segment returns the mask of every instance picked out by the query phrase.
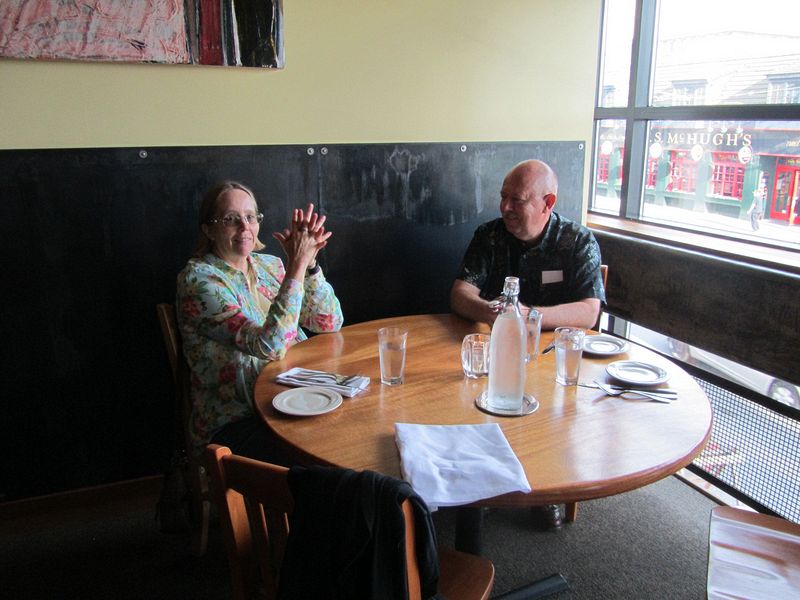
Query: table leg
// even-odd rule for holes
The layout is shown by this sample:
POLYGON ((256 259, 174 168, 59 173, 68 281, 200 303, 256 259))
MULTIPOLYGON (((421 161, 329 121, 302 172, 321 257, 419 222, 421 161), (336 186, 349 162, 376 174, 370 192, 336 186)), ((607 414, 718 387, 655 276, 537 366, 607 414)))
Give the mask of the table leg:
POLYGON ((481 531, 485 509, 472 507, 457 507, 456 512, 455 537, 455 549, 461 551, 477 555, 481 555, 481 531))
MULTIPOLYGON (((481 533, 483 522, 483 517, 486 509, 471 507, 457 507, 456 512, 455 537, 455 549, 477 555, 481 555, 481 533)), ((498 600, 529 600, 541 598, 569 589, 566 579, 560 574, 554 574, 506 593, 498 597, 498 600)))

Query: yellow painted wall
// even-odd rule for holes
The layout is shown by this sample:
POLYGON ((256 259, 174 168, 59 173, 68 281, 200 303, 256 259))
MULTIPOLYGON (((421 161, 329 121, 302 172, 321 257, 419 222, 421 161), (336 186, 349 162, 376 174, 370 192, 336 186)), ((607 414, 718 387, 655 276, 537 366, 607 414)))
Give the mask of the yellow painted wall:
POLYGON ((1 148, 31 148, 341 142, 586 139, 590 136, 599 20, 599 2, 580 0, 284 0, 286 68, 280 71, 244 68, 2 60, 0 66, 1 148))
POLYGON ((65 61, 0 60, 0 149, 190 145, 462 141, 587 140, 591 138, 600 2, 579 0, 284 0, 286 68, 279 71, 250 68, 93 63, 65 61))

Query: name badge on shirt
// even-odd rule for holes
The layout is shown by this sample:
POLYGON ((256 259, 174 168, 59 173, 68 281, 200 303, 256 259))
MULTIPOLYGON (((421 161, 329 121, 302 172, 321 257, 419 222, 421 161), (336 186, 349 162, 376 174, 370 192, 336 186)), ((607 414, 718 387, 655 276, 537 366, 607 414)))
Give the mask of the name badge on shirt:
POLYGON ((551 270, 549 271, 542 271, 542 284, 548 284, 562 282, 563 280, 563 270, 551 270))

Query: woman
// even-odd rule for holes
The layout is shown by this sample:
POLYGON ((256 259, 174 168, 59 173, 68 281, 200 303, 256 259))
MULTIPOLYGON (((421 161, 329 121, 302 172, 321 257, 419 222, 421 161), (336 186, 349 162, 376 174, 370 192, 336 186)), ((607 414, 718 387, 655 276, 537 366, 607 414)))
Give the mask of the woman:
POLYGON ((311 203, 306 210, 294 209, 290 228, 273 234, 286 253, 286 265, 277 257, 255 252, 265 247, 257 238, 262 216, 251 190, 237 182, 227 181, 216 185, 206 193, 200 209, 200 232, 194 255, 177 278, 177 316, 183 340, 184 352, 191 370, 192 428, 196 453, 212 442, 227 445, 235 453, 270 462, 285 462, 264 424, 258 421, 253 410, 253 391, 257 376, 267 362, 281 359, 291 345, 307 338, 300 326, 315 332, 332 332, 340 329, 343 319, 339 302, 316 261, 317 252, 326 246, 331 234, 324 227, 326 217, 316 214, 311 203))

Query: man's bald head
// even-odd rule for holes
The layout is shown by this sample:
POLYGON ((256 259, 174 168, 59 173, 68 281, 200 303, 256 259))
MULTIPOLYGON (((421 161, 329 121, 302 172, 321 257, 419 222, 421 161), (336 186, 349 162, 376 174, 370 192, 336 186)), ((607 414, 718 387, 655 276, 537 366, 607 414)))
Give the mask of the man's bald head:
POLYGON ((526 242, 533 242, 540 237, 546 226, 557 198, 558 180, 551 167, 541 160, 531 159, 519 163, 513 167, 505 177, 501 193, 500 209, 506 229, 517 238, 526 242))

